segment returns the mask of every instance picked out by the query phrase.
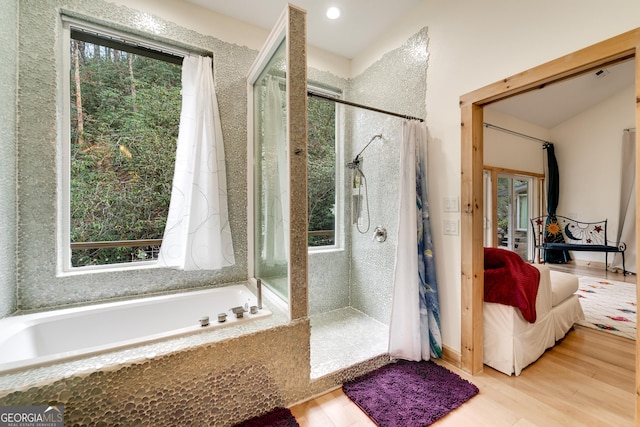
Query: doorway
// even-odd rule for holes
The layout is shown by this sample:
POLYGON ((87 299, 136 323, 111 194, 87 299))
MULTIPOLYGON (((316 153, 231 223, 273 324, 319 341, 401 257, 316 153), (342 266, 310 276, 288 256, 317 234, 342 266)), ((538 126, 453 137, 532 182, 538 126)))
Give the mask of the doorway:
POLYGON ((524 172, 507 170, 485 166, 483 176, 484 198, 484 247, 501 247, 519 254, 523 260, 529 262, 533 261, 534 248, 532 230, 529 225, 531 218, 539 216, 541 211, 540 196, 541 183, 543 179, 543 175, 524 172))
POLYGON ((525 260, 530 259, 529 255, 528 246, 529 236, 527 224, 531 216, 530 211, 531 190, 532 186, 531 179, 504 174, 499 174, 497 182, 497 201, 498 208, 496 214, 496 221, 498 237, 497 241, 498 247, 502 247, 517 253, 525 260))
MULTIPOLYGON (((460 101, 462 122, 461 161, 462 166, 461 193, 462 214, 461 223, 461 265, 462 269, 461 366, 464 370, 473 374, 481 372, 483 368, 483 296, 484 292, 483 269, 483 178, 483 108, 488 104, 553 83, 620 61, 635 58, 636 70, 640 69, 638 56, 635 51, 640 44, 640 28, 629 32, 557 59, 462 96, 460 101)), ((636 98, 640 100, 640 74, 636 72, 636 98)), ((640 112, 640 105, 636 104, 636 128, 640 112)), ((640 383, 640 372, 636 372, 636 384, 640 383)))

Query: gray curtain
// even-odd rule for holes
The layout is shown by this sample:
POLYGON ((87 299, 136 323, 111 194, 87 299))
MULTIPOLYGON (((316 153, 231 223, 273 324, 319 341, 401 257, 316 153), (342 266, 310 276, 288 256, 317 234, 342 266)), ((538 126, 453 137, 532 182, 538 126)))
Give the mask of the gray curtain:
MULTIPOLYGON (((547 153, 547 212, 548 210, 547 225, 556 221, 555 215, 559 201, 559 191, 560 187, 559 174, 559 170, 553 143, 545 143, 543 146, 547 153)), ((544 250, 544 261, 552 263, 565 263, 571 260, 569 252, 565 250, 544 250)), ((545 242, 564 242, 564 236, 560 233, 552 234, 547 232, 547 227, 545 226, 544 238, 545 242)))
MULTIPOLYGON (((621 187, 618 232, 616 242, 625 242, 627 250, 625 252, 626 270, 630 272, 636 273, 637 268, 636 263, 636 245, 635 232, 636 228, 635 223, 636 212, 635 163, 636 149, 635 145, 636 131, 627 129, 623 132, 621 174, 621 187)), ((622 258, 621 254, 615 254, 611 267, 622 270, 622 258)))

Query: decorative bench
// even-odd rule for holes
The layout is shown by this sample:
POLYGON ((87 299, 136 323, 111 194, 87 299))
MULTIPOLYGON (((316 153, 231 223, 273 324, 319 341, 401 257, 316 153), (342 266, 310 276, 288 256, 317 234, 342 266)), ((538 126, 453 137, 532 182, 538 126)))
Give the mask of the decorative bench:
POLYGON ((608 263, 608 253, 622 253, 623 274, 626 274, 625 257, 626 243, 620 242, 614 245, 607 238, 607 220, 595 222, 582 222, 558 215, 552 216, 544 215, 539 217, 531 219, 534 237, 535 248, 538 252, 538 259, 544 258, 543 251, 550 250, 559 250, 601 252, 605 252, 605 270, 608 263))

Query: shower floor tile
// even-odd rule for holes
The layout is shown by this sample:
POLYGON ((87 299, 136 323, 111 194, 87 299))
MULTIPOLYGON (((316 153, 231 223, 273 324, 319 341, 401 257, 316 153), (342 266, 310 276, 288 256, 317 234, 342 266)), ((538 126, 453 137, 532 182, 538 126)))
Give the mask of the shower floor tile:
POLYGON ((389 327, 355 309, 348 307, 316 315, 310 317, 311 329, 311 340, 310 344, 311 358, 311 378, 317 378, 322 376, 367 360, 374 357, 387 353, 389 327))

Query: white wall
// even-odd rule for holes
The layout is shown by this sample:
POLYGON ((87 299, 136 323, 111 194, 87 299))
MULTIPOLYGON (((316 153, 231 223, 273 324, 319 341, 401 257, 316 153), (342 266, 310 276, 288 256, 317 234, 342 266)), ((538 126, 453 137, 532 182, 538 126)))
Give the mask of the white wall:
MULTIPOLYGON (((202 34, 215 37, 226 42, 232 43, 258 50, 263 46, 268 35, 269 31, 224 15, 202 8, 196 5, 179 0, 109 0, 113 3, 122 5, 154 15, 173 22, 202 34)), ((351 76, 351 61, 340 56, 309 45, 308 50, 308 66, 323 71, 329 71, 340 77, 347 78, 351 76)))
POLYGON ((139 19, 153 21, 145 14, 155 15, 163 19, 168 20, 202 34, 212 36, 224 41, 248 47, 257 50, 261 48, 267 37, 268 31, 232 18, 180 0, 106 0, 116 4, 123 5, 141 12, 139 19))
MULTIPOLYGON (((560 172, 560 200, 557 213, 580 220, 590 222, 608 219, 608 240, 615 240, 618 231, 621 176, 620 172, 623 129, 635 126, 635 88, 631 86, 592 108, 562 123, 551 130, 560 172)), ((576 260, 604 262, 605 258, 603 253, 573 252, 573 256, 576 260)), ((614 256, 609 256, 610 262, 614 256)))
MULTIPOLYGON (((484 165, 534 173, 544 173, 544 155, 541 142, 522 137, 489 127, 484 127, 484 165)), ((522 120, 491 108, 484 108, 484 122, 507 129, 544 140, 550 141, 551 135, 549 130, 522 120)))
MULTIPOLYGON (((429 40, 429 63, 427 75, 427 121, 430 136, 429 161, 432 187, 430 190, 433 224, 442 224, 442 197, 460 195, 460 121, 459 96, 530 68, 640 26, 640 2, 633 0, 606 2, 599 0, 542 0, 534 2, 515 2, 507 0, 465 1, 425 0, 381 40, 403 39, 399 36, 427 25, 429 40)), ((437 253, 439 285, 444 344, 453 349, 460 351, 460 238, 443 235, 434 228, 434 239, 437 253)), ((379 52, 372 48, 353 60, 354 73, 387 50, 385 43, 381 42, 379 52)))

